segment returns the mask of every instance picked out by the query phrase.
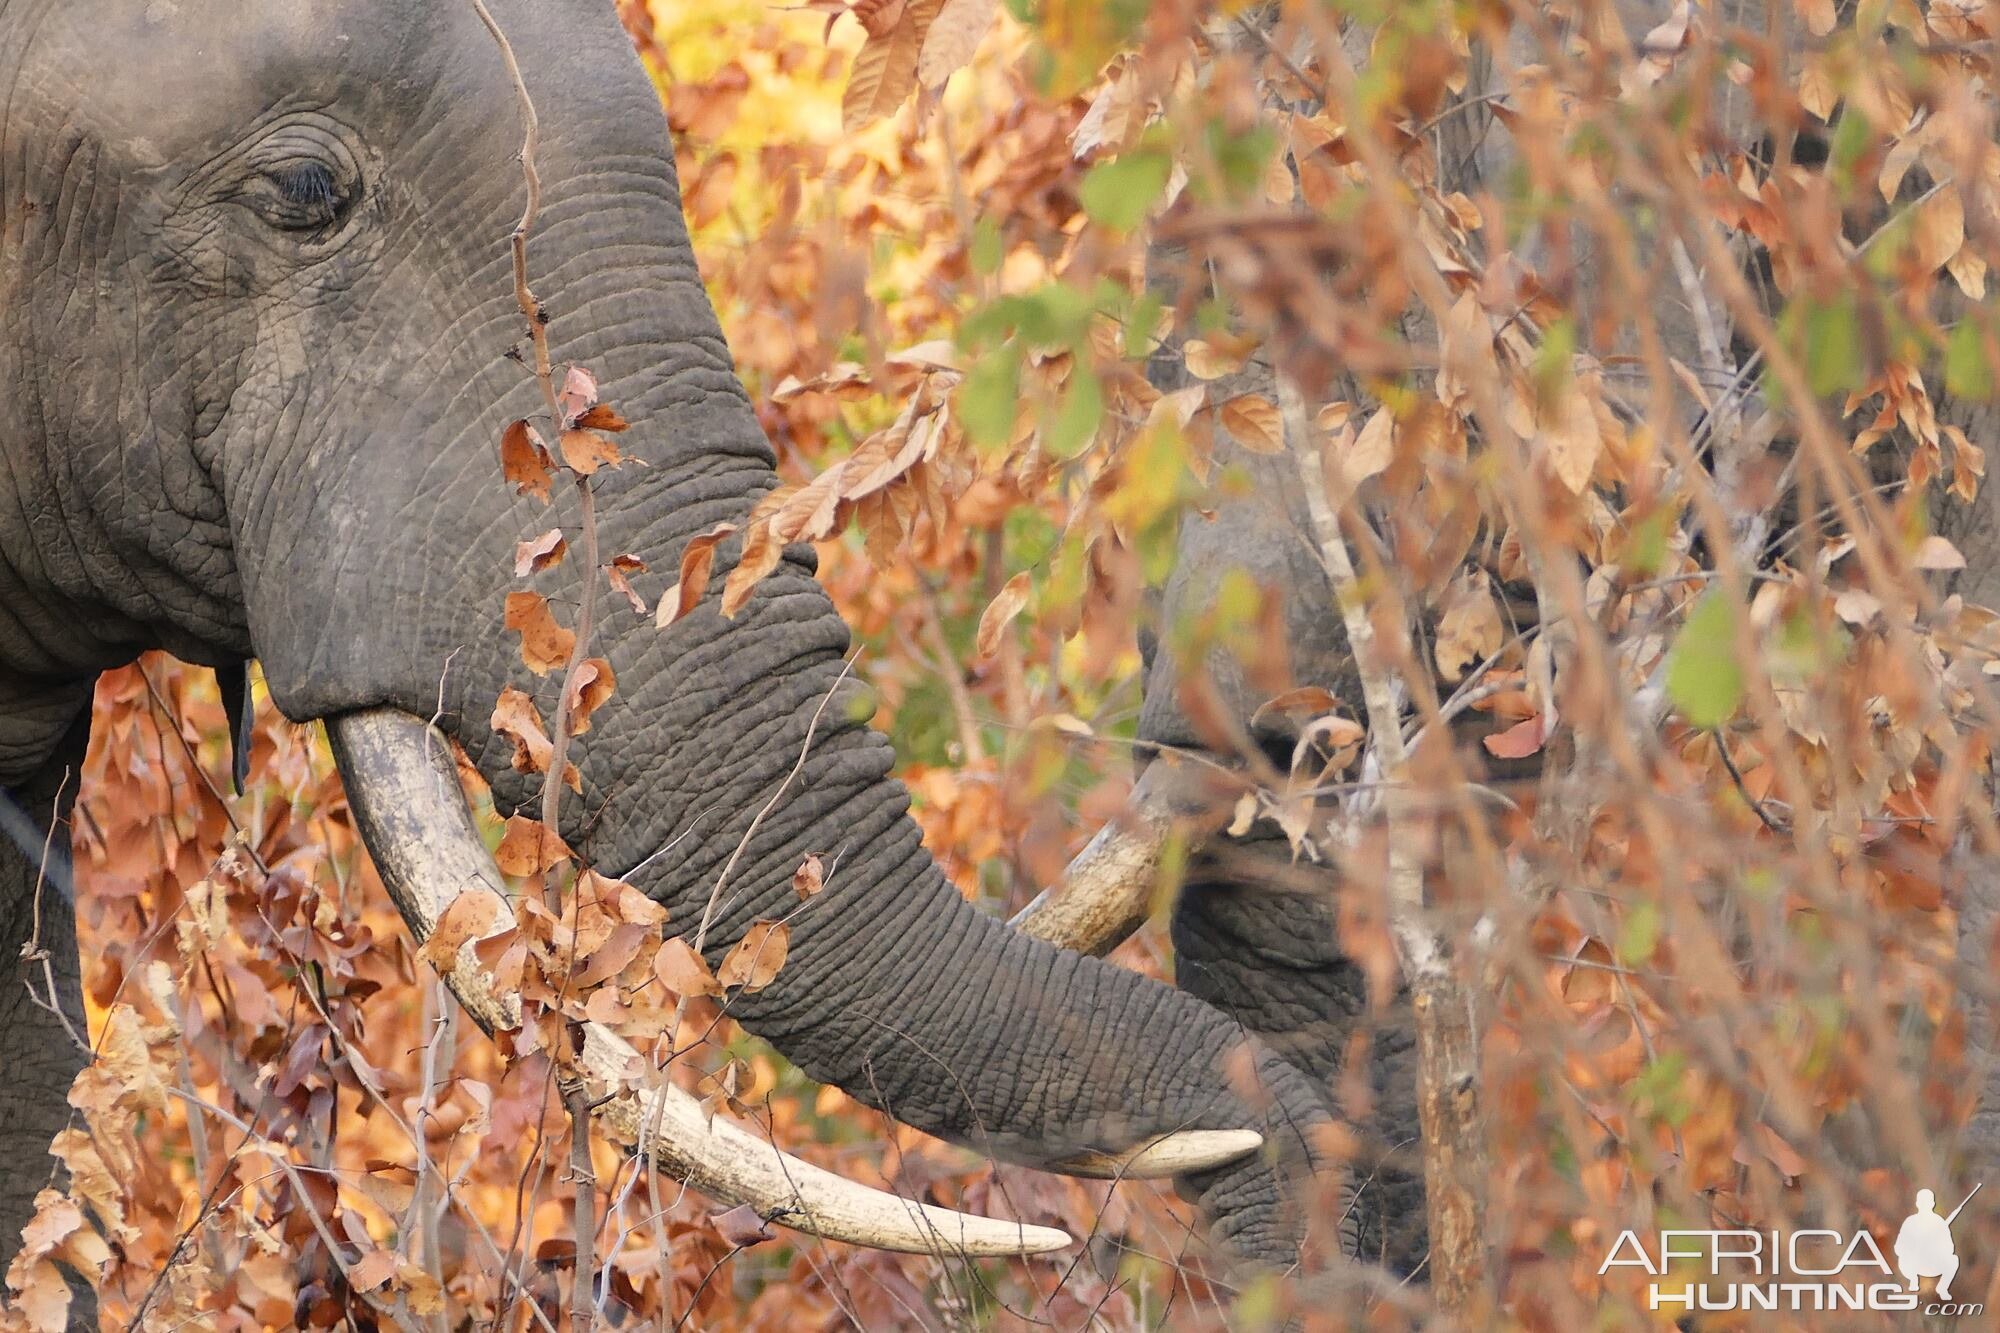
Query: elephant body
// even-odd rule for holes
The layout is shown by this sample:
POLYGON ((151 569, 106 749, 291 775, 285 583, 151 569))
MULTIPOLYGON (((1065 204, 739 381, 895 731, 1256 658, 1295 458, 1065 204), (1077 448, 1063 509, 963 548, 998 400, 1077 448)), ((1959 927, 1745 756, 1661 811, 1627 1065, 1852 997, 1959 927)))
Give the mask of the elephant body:
MULTIPOLYGON (((12 388, 0 438, 0 777, 9 808, 62 845, 95 675, 155 647, 218 669, 259 658, 276 707, 297 721, 386 706, 437 720, 490 782, 502 811, 532 807, 540 787, 487 722, 503 687, 526 688, 551 713, 557 680, 529 675, 499 622, 517 541, 557 520, 503 484, 495 452, 505 423, 542 410, 517 354, 523 336, 506 243, 522 206, 515 90, 473 6, 352 0, 244 7, 234 0, 15 2, 0 6, 0 73, 15 91, 0 131, 0 371, 12 388)), ((799 547, 731 621, 709 599, 668 631, 613 614, 597 639, 621 687, 577 752, 583 794, 566 803, 563 833, 603 873, 630 876, 688 932, 730 864, 704 944, 715 961, 759 918, 783 915, 805 854, 842 848, 840 873, 793 925, 789 960, 775 983, 730 1010, 807 1072, 921 1129, 1031 1165, 1180 1128, 1260 1128, 1268 1151, 1191 1180, 1229 1251, 1260 1262, 1293 1263, 1308 1232, 1303 1186, 1336 1044, 1282 1046, 1289 990, 1230 1015, 1199 997, 1223 1000, 1236 939, 1297 978, 1297 1004, 1356 1004, 1333 955, 1291 956, 1268 936, 1322 926, 1218 911, 1226 880, 1200 885, 1182 912, 1189 987, 1180 991, 1019 936, 966 904, 923 850, 889 751, 843 683, 848 634, 799 547), (1247 1051, 1261 1088, 1231 1083, 1247 1051)), ((693 262, 659 101, 608 4, 492 0, 541 115, 543 202, 532 251, 560 357, 591 368, 634 428, 620 443, 643 464, 599 476, 602 546, 672 570, 689 538, 744 517, 777 478, 693 262)), ((82 1031, 71 923, 31 835, 0 839, 0 1249, 10 1254, 48 1169, 69 1080, 84 1059, 55 1010, 82 1031), (16 961, 37 920, 57 988, 53 1010, 27 998, 43 971, 16 961)))

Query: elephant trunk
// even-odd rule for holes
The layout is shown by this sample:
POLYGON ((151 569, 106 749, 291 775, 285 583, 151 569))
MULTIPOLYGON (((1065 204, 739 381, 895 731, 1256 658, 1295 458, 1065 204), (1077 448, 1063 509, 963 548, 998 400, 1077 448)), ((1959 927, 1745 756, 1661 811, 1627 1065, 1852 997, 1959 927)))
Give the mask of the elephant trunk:
MULTIPOLYGON (((1311 1158, 1306 1122, 1323 1114, 1315 1091, 1216 1010, 1170 988, 1014 933, 966 903, 923 849, 885 739, 870 729, 844 660, 850 640, 803 547, 790 551, 733 618, 719 614, 719 592, 741 549, 733 539, 720 547, 706 598, 665 630, 606 599, 590 647, 612 665, 618 689, 572 750, 583 790, 564 801, 562 836, 600 871, 630 881, 668 909, 669 925, 718 963, 758 920, 787 920, 790 958, 765 990, 731 996, 728 1012, 811 1074, 916 1127, 1005 1158, 1080 1172, 1129 1170, 1125 1151, 1183 1129, 1235 1132, 1155 1169, 1210 1170, 1195 1178, 1237 1250, 1282 1262, 1296 1257, 1301 1225, 1285 1182, 1311 1158), (831 868, 824 891, 801 905, 791 876, 811 852, 831 868), (1264 1135, 1266 1153, 1216 1166, 1242 1151, 1244 1130, 1264 1135)), ((535 387, 506 350, 519 331, 502 245, 487 254, 437 256, 473 293, 448 338, 402 338, 408 356, 355 379, 371 409, 334 415, 350 438, 299 450, 294 466, 251 466, 249 451, 224 455, 251 628, 275 701, 289 716, 330 718, 368 841, 420 934, 472 871, 437 868, 408 849, 464 828, 450 801, 413 803, 388 775, 431 772, 420 728, 384 748, 362 716, 378 709, 438 722, 490 782, 501 810, 534 809, 542 777, 515 769, 516 747, 489 723, 504 688, 523 688, 552 716, 561 672, 535 677, 499 621, 518 542, 575 515, 509 494, 495 452, 506 421, 542 410, 535 387)), ((576 104, 555 99, 543 150, 549 198, 533 241, 537 275, 555 304, 549 334, 561 358, 589 367, 633 429, 618 438, 633 464, 594 476, 602 558, 632 552, 669 582, 689 541, 722 523, 739 523, 778 479, 692 259, 649 85, 632 83, 629 115, 571 126, 576 104)), ((568 619, 584 570, 572 557, 528 582, 568 619)), ((686 1162, 684 1173, 772 1212, 773 1198, 686 1162)), ((513 192, 494 186, 482 204, 502 238, 513 192)), ((917 1219, 909 1225, 955 1246, 954 1222, 917 1219)), ((443 296, 397 308, 395 319, 428 318, 443 296)))

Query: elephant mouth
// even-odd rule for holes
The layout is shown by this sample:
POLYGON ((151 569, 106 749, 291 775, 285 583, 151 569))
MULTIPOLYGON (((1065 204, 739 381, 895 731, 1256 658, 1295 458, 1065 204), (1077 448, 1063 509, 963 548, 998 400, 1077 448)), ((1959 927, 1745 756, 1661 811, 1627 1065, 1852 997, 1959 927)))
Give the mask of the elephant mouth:
MULTIPOLYGON (((846 1179, 783 1152, 762 1135, 709 1112, 612 1030, 586 1022, 579 1064, 598 1094, 593 1114, 604 1133, 664 1172, 728 1206, 748 1205, 764 1219, 829 1239, 893 1251, 985 1257, 1031 1255, 1067 1248, 1073 1239, 1059 1229, 959 1213, 846 1179)), ((399 709, 379 708, 336 715, 326 725, 359 829, 396 907, 419 945, 432 933, 445 909, 463 892, 488 893, 496 898, 495 930, 514 920, 501 876, 472 822, 448 740, 426 721, 399 709)), ((1084 1154, 1047 1162, 1048 1169, 1095 1178, 1158 1178, 1223 1166, 1259 1148, 1263 1137, 1252 1130, 1176 1131, 1121 1152, 1084 1154)), ((519 999, 499 991, 467 943, 441 979, 467 1013, 489 1034, 519 1025, 519 999)))

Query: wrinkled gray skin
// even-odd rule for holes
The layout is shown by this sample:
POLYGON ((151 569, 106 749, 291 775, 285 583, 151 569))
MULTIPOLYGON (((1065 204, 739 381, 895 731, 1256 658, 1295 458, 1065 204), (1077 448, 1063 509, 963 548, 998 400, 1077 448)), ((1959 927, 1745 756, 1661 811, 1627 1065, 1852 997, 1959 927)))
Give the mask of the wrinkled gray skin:
MULTIPOLYGON (((518 683, 550 706, 555 682, 528 677, 497 621, 516 541, 550 525, 552 511, 508 495, 495 460, 502 425, 541 407, 529 377, 507 354, 523 339, 504 244, 521 206, 516 105, 496 50, 468 4, 341 0, 246 6, 236 0, 9 0, 0 7, 0 383, 0 783, 44 825, 72 793, 93 677, 153 646, 217 667, 259 657, 278 708, 298 720, 387 703, 443 721, 511 808, 535 796, 486 722, 501 687, 518 683)), ((1192 1181, 1227 1248, 1259 1261, 1292 1262, 1303 1235, 1291 1181, 1307 1153, 1301 1131, 1326 1114, 1315 1080, 1258 1046, 1264 1094, 1235 1092, 1222 1071, 1245 1029, 1196 997, 1024 939, 966 905, 923 851, 884 741, 839 704, 827 710, 797 783, 751 838, 707 942, 718 958, 752 920, 794 908, 788 877, 807 851, 838 853, 840 873, 794 924, 790 960, 775 984, 734 1011, 807 1072, 926 1130, 1027 1163, 1180 1127, 1260 1127, 1280 1160, 1258 1159, 1192 1181)), ((559 353, 595 369, 608 399, 639 424, 622 442, 646 462, 603 480, 603 546, 672 570, 687 538, 743 514, 774 482, 772 462, 695 271, 659 104, 608 4, 595 0, 493 0, 543 117, 546 206, 532 249, 559 353)), ((580 754, 585 794, 567 803, 564 833, 607 873, 630 872, 688 928, 759 808, 799 757, 809 720, 838 677, 849 636, 798 550, 731 623, 705 605, 667 634, 614 606, 599 641, 621 684, 580 754)), ((0 839, 0 1259, 16 1245, 81 1056, 12 963, 32 919, 32 862, 0 839)), ((68 914, 44 893, 42 931, 72 1023, 80 1016, 68 914)), ((1182 934, 1202 972, 1200 887, 1182 934)), ((544 590, 573 595, 574 560, 544 590)))

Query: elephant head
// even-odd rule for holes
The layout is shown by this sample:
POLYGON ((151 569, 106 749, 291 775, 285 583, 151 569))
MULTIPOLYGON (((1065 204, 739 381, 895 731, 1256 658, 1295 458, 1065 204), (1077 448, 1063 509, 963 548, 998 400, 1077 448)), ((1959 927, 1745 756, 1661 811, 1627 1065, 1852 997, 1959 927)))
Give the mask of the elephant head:
MULTIPOLYGON (((245 6, 234 0, 109 0, 0 10, 0 65, 12 91, 0 130, 0 367, 10 388, 0 443, 0 782, 28 791, 72 730, 94 674, 155 646, 213 666, 259 658, 275 704, 291 719, 327 719, 373 848, 405 899, 459 888, 419 882, 462 851, 463 812, 430 776, 421 719, 434 719, 489 780, 502 810, 532 806, 540 779, 518 772, 488 720, 509 685, 552 704, 556 680, 529 675, 498 623, 516 541, 550 525, 551 512, 502 484, 496 449, 506 423, 544 411, 526 371, 507 242, 523 203, 515 88, 472 4, 343 0, 245 6)), ((790 875, 809 851, 839 853, 838 873, 793 923, 789 961, 767 990, 734 999, 730 1012, 809 1073, 914 1126, 1011 1160, 1054 1166, 1177 1130, 1260 1130, 1266 1149, 1191 1177, 1229 1249, 1268 1262, 1295 1258, 1305 1225, 1289 1177, 1306 1160, 1320 1102, 1307 1080, 1220 1012, 1186 994, 1014 932, 965 903, 923 849, 887 749, 842 679, 848 636, 802 547, 791 551, 732 620, 710 599, 665 631, 620 611, 599 632, 620 689, 577 752, 582 794, 566 802, 562 834, 604 873, 629 879, 669 910, 669 930, 690 931, 715 898, 703 945, 713 960, 791 898, 790 875)), ((540 115, 543 204, 532 251, 560 356, 590 367, 634 427, 620 443, 639 463, 596 479, 602 546, 671 570, 689 539, 744 516, 777 479, 694 263, 659 101, 608 5, 583 0, 491 0, 540 115)))

